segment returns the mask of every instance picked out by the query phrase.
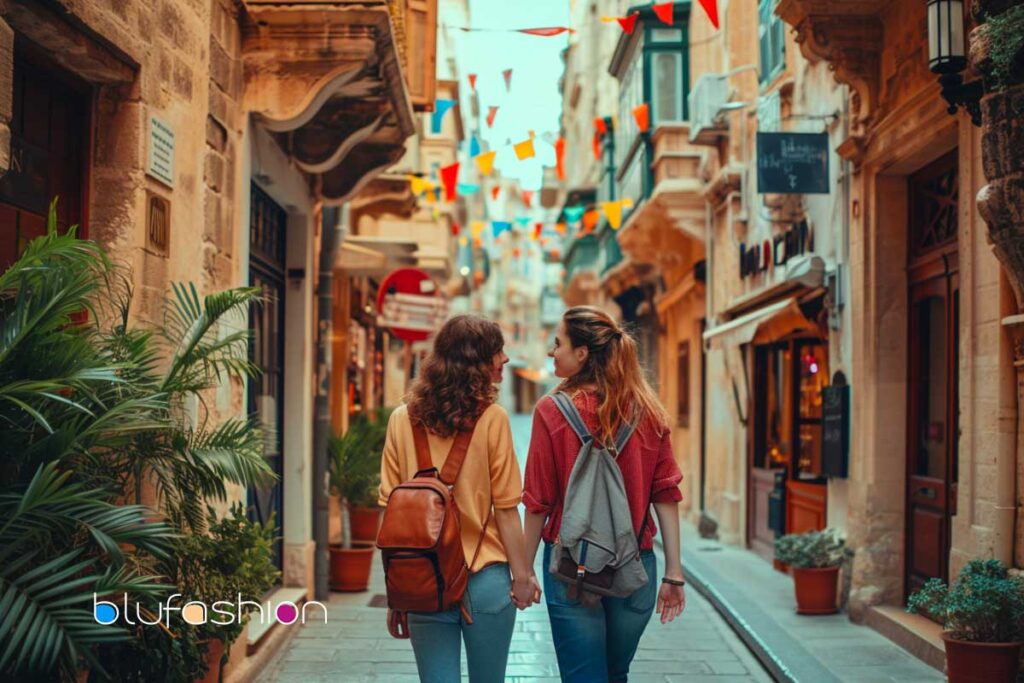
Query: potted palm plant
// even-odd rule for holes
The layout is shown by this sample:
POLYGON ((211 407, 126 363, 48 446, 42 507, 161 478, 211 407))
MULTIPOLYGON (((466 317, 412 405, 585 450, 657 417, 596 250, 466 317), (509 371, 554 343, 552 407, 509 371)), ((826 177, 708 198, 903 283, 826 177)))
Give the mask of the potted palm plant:
POLYGON ((925 615, 943 625, 949 683, 1011 683, 1017 680, 1021 650, 1024 639, 1024 578, 1010 575, 1006 566, 998 560, 971 560, 950 587, 939 579, 931 579, 908 600, 908 611, 925 615))
POLYGON ((845 544, 833 529, 781 536, 775 542, 775 559, 788 565, 793 575, 798 614, 815 615, 837 613, 838 572, 846 556, 845 544))
POLYGON ((366 467, 377 474, 374 485, 366 490, 363 495, 349 500, 349 525, 352 539, 356 541, 375 541, 383 511, 378 504, 378 489, 380 464, 390 410, 381 406, 375 413, 373 419, 369 422, 372 427, 363 444, 367 460, 366 467))
POLYGON ((331 437, 328 444, 330 486, 332 493, 340 500, 342 543, 330 546, 330 572, 332 589, 342 591, 362 591, 368 588, 374 548, 376 521, 372 532, 362 530, 370 536, 364 540, 356 539, 353 534, 352 509, 356 506, 366 506, 375 503, 380 473, 380 450, 383 441, 380 422, 360 415, 353 420, 344 434, 331 437))

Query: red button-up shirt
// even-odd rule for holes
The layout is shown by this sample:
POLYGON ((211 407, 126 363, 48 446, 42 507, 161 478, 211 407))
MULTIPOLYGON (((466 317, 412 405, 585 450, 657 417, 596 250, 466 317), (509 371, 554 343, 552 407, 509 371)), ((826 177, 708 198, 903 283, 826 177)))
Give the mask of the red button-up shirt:
MULTIPOLYGON (((541 536, 546 542, 554 543, 559 531, 567 482, 581 446, 580 440, 550 397, 546 397, 539 402, 534 412, 532 432, 525 472, 523 501, 528 512, 546 515, 547 520, 541 536)), ((651 503, 680 501, 682 497, 679 487, 682 475, 674 458, 668 429, 660 426, 648 415, 634 433, 617 459, 622 474, 634 528, 638 533, 651 503)), ((597 396, 591 392, 580 392, 572 398, 591 434, 598 434, 597 396)), ((651 549, 656 528, 652 514, 641 536, 641 550, 651 549)))

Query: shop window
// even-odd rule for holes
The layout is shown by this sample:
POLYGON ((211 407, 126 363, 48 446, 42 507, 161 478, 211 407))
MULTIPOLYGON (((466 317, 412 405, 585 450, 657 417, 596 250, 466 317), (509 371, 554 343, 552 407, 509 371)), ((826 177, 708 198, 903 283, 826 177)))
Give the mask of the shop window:
POLYGON ((767 84, 785 69, 785 29, 782 20, 774 12, 776 0, 759 0, 759 31, 761 74, 761 84, 767 84))
POLYGON ((652 55, 653 87, 652 109, 651 114, 654 122, 682 121, 683 117, 682 105, 683 101, 683 58, 681 52, 669 51, 671 52, 656 52, 652 55))

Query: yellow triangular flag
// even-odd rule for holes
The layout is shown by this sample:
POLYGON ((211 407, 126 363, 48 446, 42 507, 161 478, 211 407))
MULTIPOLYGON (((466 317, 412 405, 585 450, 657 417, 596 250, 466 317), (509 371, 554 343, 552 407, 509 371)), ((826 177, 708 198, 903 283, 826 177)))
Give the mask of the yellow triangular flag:
POLYGON ((489 151, 478 155, 474 158, 482 175, 489 176, 493 169, 494 162, 496 155, 496 151, 489 151))
POLYGON ((484 221, 472 221, 471 224, 471 233, 474 238, 479 238, 483 232, 485 228, 486 224, 484 221))
POLYGON ((528 138, 528 139, 514 145, 514 149, 518 159, 523 160, 531 158, 535 156, 534 142, 532 138, 528 138))
POLYGON ((622 219, 622 210, 623 206, 621 201, 613 201, 609 202, 602 202, 601 206, 612 229, 616 230, 620 227, 622 219))
POLYGON ((413 175, 406 176, 410 183, 410 187, 413 194, 418 195, 426 191, 433 189, 434 185, 430 180, 413 175))
POLYGON ((615 23, 619 18, 614 16, 603 15, 600 19, 602 23, 615 23))

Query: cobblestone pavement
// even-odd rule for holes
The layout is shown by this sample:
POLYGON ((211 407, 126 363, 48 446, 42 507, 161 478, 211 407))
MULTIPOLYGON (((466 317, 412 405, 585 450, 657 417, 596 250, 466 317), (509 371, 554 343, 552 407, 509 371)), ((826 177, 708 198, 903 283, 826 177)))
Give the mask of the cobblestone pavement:
MULTIPOLYGON (((375 571, 369 592, 358 594, 333 594, 328 606, 328 623, 310 623, 300 628, 284 650, 258 679, 259 683, 383 682, 396 683, 419 681, 409 641, 390 639, 385 626, 385 608, 367 606, 374 597, 384 594, 383 579, 379 561, 375 561, 375 571)), ((741 642, 707 602, 694 590, 688 590, 685 614, 671 624, 661 626, 655 614, 642 640, 631 670, 630 680, 640 683, 685 681, 690 682, 712 681, 723 683, 771 680, 741 642)), ((517 683, 554 683, 560 680, 544 603, 519 613, 510 650, 507 680, 517 683)), ((525 459, 530 427, 530 416, 512 415, 514 439, 521 460, 525 459)), ((466 668, 463 654, 463 673, 466 668)))

